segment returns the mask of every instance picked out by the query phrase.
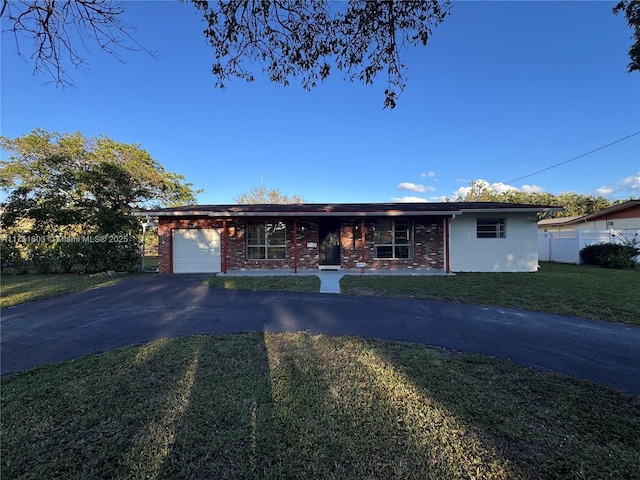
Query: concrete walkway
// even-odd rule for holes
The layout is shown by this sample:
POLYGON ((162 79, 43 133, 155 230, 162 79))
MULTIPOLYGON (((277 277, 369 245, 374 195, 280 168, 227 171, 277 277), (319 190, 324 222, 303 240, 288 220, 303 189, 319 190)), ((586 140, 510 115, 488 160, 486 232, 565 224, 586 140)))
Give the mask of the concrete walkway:
POLYGON ((387 276, 441 276, 447 274, 440 270, 432 271, 423 271, 419 270, 411 271, 367 270, 362 271, 359 269, 342 269, 340 270, 300 270, 296 273, 290 270, 265 270, 257 271, 255 270, 235 271, 224 274, 220 273, 216 275, 221 277, 238 276, 319 276, 321 283, 319 293, 328 294, 340 294, 340 280, 343 276, 348 275, 387 276))

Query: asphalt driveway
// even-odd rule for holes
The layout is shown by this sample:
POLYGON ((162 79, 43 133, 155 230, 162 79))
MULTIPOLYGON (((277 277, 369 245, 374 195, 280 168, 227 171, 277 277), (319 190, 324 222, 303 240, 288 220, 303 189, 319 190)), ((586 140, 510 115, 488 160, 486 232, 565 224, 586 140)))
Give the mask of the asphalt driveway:
POLYGON ((304 331, 329 335, 352 335, 415 342, 493 356, 541 369, 550 370, 615 386, 640 396, 640 328, 557 315, 503 308, 414 300, 318 294, 233 291, 202 286, 203 275, 158 275, 146 278, 129 280, 114 285, 3 309, 0 322, 0 370, 3 375, 37 366, 165 337, 212 333, 227 334, 253 330, 269 332, 304 331))

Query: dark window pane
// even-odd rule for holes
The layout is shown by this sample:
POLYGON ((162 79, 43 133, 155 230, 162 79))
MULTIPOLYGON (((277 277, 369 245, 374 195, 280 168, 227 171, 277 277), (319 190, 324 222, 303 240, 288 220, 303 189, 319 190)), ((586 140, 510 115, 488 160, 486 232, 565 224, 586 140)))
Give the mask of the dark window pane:
POLYGON ((285 259, 285 248, 283 247, 269 247, 267 251, 267 258, 270 259, 285 259))
POLYGON ((412 247, 408 246, 396 246, 395 249, 395 258, 412 258, 412 247))
POLYGON ((375 227, 374 236, 374 243, 379 244, 387 244, 392 243, 393 233, 393 220, 383 219, 381 220, 377 220, 375 227))
POLYGON ((386 246, 376 246, 375 249, 375 257, 378 258, 393 258, 393 250, 392 246, 388 246, 384 245, 386 246))
POLYGON ((394 230, 394 238, 396 244, 404 244, 409 243, 411 239, 411 235, 410 222, 405 220, 403 221, 395 221, 394 230))
POLYGON ((258 260, 259 259, 266 259, 265 252, 266 251, 265 247, 259 247, 249 246, 247 250, 247 255, 248 259, 258 260))

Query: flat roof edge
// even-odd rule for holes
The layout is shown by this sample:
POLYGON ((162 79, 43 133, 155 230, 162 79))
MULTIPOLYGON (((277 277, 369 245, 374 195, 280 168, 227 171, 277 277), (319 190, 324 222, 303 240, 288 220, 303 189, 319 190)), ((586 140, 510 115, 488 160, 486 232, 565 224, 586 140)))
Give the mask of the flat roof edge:
POLYGON ((216 211, 195 211, 139 211, 133 212, 134 216, 142 217, 146 216, 169 217, 189 217, 194 216, 235 218, 240 217, 338 217, 352 216, 355 217, 378 216, 444 216, 461 215, 463 212, 459 210, 453 211, 420 211, 416 212, 406 211, 389 211, 345 212, 335 211, 329 212, 288 212, 284 211, 280 212, 238 212, 216 211))

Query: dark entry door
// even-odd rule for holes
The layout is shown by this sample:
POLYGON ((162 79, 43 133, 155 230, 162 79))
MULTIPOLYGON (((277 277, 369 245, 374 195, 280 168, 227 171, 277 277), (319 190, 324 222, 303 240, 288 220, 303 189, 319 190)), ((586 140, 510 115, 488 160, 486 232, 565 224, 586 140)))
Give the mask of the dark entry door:
POLYGON ((340 266, 340 237, 339 233, 340 223, 337 221, 328 221, 319 223, 319 243, 320 265, 331 265, 340 266))

